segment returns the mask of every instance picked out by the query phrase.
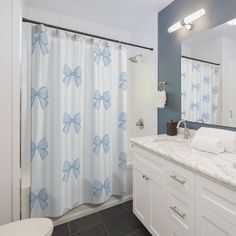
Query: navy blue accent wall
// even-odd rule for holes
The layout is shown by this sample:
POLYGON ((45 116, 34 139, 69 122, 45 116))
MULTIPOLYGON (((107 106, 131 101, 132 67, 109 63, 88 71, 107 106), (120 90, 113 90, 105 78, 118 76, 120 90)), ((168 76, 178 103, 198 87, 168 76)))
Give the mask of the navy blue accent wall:
MULTIPOLYGON (((159 81, 167 81, 166 87, 168 99, 167 106, 163 109, 159 109, 158 114, 158 133, 165 133, 166 129, 166 122, 172 119, 179 120, 181 116, 181 41, 189 37, 191 37, 203 31, 224 23, 236 17, 236 0, 176 0, 160 12, 158 16, 158 77, 159 81), (189 31, 182 29, 171 34, 166 31, 171 25, 196 11, 202 8, 206 9, 206 15, 194 22, 193 29, 189 31)), ((188 127, 195 129, 199 128, 202 124, 188 122, 188 127)), ((236 128, 224 127, 226 129, 236 130, 236 128)))

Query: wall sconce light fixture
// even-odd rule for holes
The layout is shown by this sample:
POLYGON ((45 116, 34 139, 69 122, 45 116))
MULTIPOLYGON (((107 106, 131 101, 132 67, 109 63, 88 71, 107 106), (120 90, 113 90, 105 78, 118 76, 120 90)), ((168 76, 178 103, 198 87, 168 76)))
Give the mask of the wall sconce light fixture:
POLYGON ((171 33, 180 29, 184 27, 189 30, 193 29, 192 28, 192 25, 194 21, 198 19, 204 15, 205 15, 205 10, 203 9, 199 9, 201 10, 197 11, 190 15, 184 18, 183 20, 179 21, 170 27, 168 28, 168 32, 171 33))

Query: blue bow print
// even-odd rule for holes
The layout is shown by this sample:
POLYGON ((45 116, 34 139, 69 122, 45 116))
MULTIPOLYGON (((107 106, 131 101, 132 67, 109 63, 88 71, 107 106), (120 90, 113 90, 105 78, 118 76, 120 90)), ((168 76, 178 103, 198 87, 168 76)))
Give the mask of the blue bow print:
POLYGON ((49 53, 48 46, 48 41, 46 33, 43 31, 39 32, 41 33, 33 34, 32 41, 32 55, 36 47, 37 44, 37 42, 40 47, 42 54, 45 55, 48 53, 49 53))
POLYGON ((46 109, 46 108, 48 104, 48 95, 47 88, 45 87, 41 87, 37 92, 33 87, 31 90, 31 107, 33 106, 36 99, 37 97, 43 110, 46 109))
POLYGON ((186 96, 186 92, 181 92, 181 96, 187 97, 186 96))
POLYGON ((109 91, 104 92, 102 96, 98 90, 96 90, 94 94, 94 107, 98 110, 100 109, 100 105, 102 100, 105 110, 108 110, 110 108, 111 104, 111 95, 109 91))
POLYGON ((101 48, 97 43, 95 46, 94 55, 95 53, 94 60, 99 66, 101 56, 104 64, 104 66, 108 66, 111 62, 111 55, 110 51, 109 46, 106 45, 102 50, 101 48))
POLYGON ((203 95, 203 102, 209 103, 210 101, 210 96, 208 95, 203 95))
POLYGON ((101 139, 101 137, 97 135, 95 135, 93 140, 93 144, 95 147, 94 146, 93 150, 96 155, 99 155, 101 146, 102 144, 103 148, 103 149, 105 153, 108 153, 109 149, 109 141, 110 143, 109 137, 108 135, 104 135, 101 139))
POLYGON ((81 120, 80 113, 75 114, 73 117, 68 114, 69 113, 64 113, 64 116, 63 121, 64 125, 63 132, 66 134, 68 134, 70 130, 71 125, 73 124, 74 128, 76 132, 76 134, 78 134, 81 128, 81 120))
POLYGON ((36 152, 37 151, 40 155, 41 159, 43 160, 47 157, 48 153, 48 144, 46 138, 44 138, 40 140, 38 144, 39 145, 35 144, 32 140, 31 143, 31 160, 32 160, 36 152))
POLYGON ((193 63, 192 66, 192 71, 196 70, 197 71, 201 70, 200 69, 200 64, 198 63, 193 63))
POLYGON ((206 84, 210 84, 210 78, 208 77, 204 77, 203 82, 206 84))
POLYGON ((213 103, 212 108, 212 112, 215 113, 218 108, 216 104, 215 106, 213 103))
POLYGON ((72 163, 68 162, 70 161, 65 161, 63 166, 63 170, 64 174, 63 179, 64 182, 68 182, 69 177, 71 172, 71 170, 73 170, 74 176, 77 178, 79 176, 80 172, 80 163, 79 159, 77 159, 72 163))
POLYGON ((110 180, 108 176, 104 181, 104 184, 97 180, 94 181, 93 186, 93 196, 97 197, 95 198, 100 198, 101 194, 102 194, 103 190, 104 189, 107 196, 109 195, 110 189, 110 180))
POLYGON ((75 82, 77 89, 80 86, 81 82, 81 70, 80 66, 78 66, 72 71, 70 67, 66 64, 65 64, 63 69, 63 73, 65 76, 63 80, 64 84, 68 87, 70 83, 71 78, 73 78, 75 82))
POLYGON ((209 113, 203 113, 202 116, 202 120, 203 118, 204 122, 208 122, 209 120, 209 113))
POLYGON ((181 74, 181 79, 185 79, 186 78, 186 74, 184 73, 181 74))
POLYGON ((126 170, 127 164, 127 154, 123 152, 121 152, 119 156, 119 162, 120 160, 119 166, 122 170, 126 170))
POLYGON ((215 86, 212 88, 212 91, 213 95, 217 95, 218 93, 218 88, 219 87, 215 86))
POLYGON ((190 107, 193 112, 194 109, 199 110, 200 108, 200 104, 198 103, 191 103, 191 107, 190 107))
POLYGON ((120 121, 119 127, 121 130, 126 131, 127 127, 127 121, 126 114, 127 113, 121 112, 119 118, 119 123, 120 121))
POLYGON ((119 83, 119 88, 123 89, 121 90, 126 90, 128 85, 128 76, 126 72, 121 72, 119 79, 120 85, 119 83))
POLYGON ((198 93, 200 90, 200 84, 199 83, 197 84, 192 84, 192 91, 196 90, 198 93))
POLYGON ((46 209, 48 206, 47 199, 48 201, 48 196, 47 192, 45 188, 44 188, 40 190, 38 194, 36 194, 32 192, 31 193, 31 212, 36 202, 37 201, 38 201, 40 206, 42 210, 46 209))
POLYGON ((181 118, 185 118, 186 116, 186 112, 184 111, 182 112, 181 113, 181 118))
POLYGON ((215 66, 214 69, 214 75, 218 76, 219 75, 220 67, 219 66, 215 66))

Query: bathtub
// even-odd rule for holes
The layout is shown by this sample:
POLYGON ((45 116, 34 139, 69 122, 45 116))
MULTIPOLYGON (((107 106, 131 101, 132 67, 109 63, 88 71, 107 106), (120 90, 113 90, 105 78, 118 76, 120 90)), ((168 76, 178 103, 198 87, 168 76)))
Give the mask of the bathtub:
MULTIPOLYGON (((131 200, 133 191, 132 186, 132 160, 131 156, 126 159, 128 159, 127 166, 127 185, 126 191, 127 195, 123 197, 115 197, 113 196, 108 199, 105 203, 99 205, 85 204, 78 207, 72 210, 66 214, 61 217, 54 219, 53 220, 55 226, 58 225, 74 220, 87 215, 95 213, 102 210, 122 203, 131 200)), ((22 213, 22 219, 30 218, 29 217, 29 211, 30 213, 29 206, 30 186, 30 182, 28 177, 24 179, 27 181, 22 181, 22 201, 21 199, 22 210, 21 215, 22 213)))

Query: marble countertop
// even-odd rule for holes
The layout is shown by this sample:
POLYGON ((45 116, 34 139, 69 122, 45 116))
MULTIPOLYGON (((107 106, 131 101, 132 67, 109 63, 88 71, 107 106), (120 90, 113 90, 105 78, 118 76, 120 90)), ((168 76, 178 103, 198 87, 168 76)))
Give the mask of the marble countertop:
POLYGON ((236 191, 236 153, 227 153, 213 154, 196 150, 191 147, 191 143, 192 139, 184 140, 182 135, 173 136, 173 137, 165 135, 159 135, 155 136, 141 137, 135 138, 131 138, 130 141, 134 144, 163 158, 174 162, 183 166, 192 171, 197 172, 217 181, 231 188, 236 191))

